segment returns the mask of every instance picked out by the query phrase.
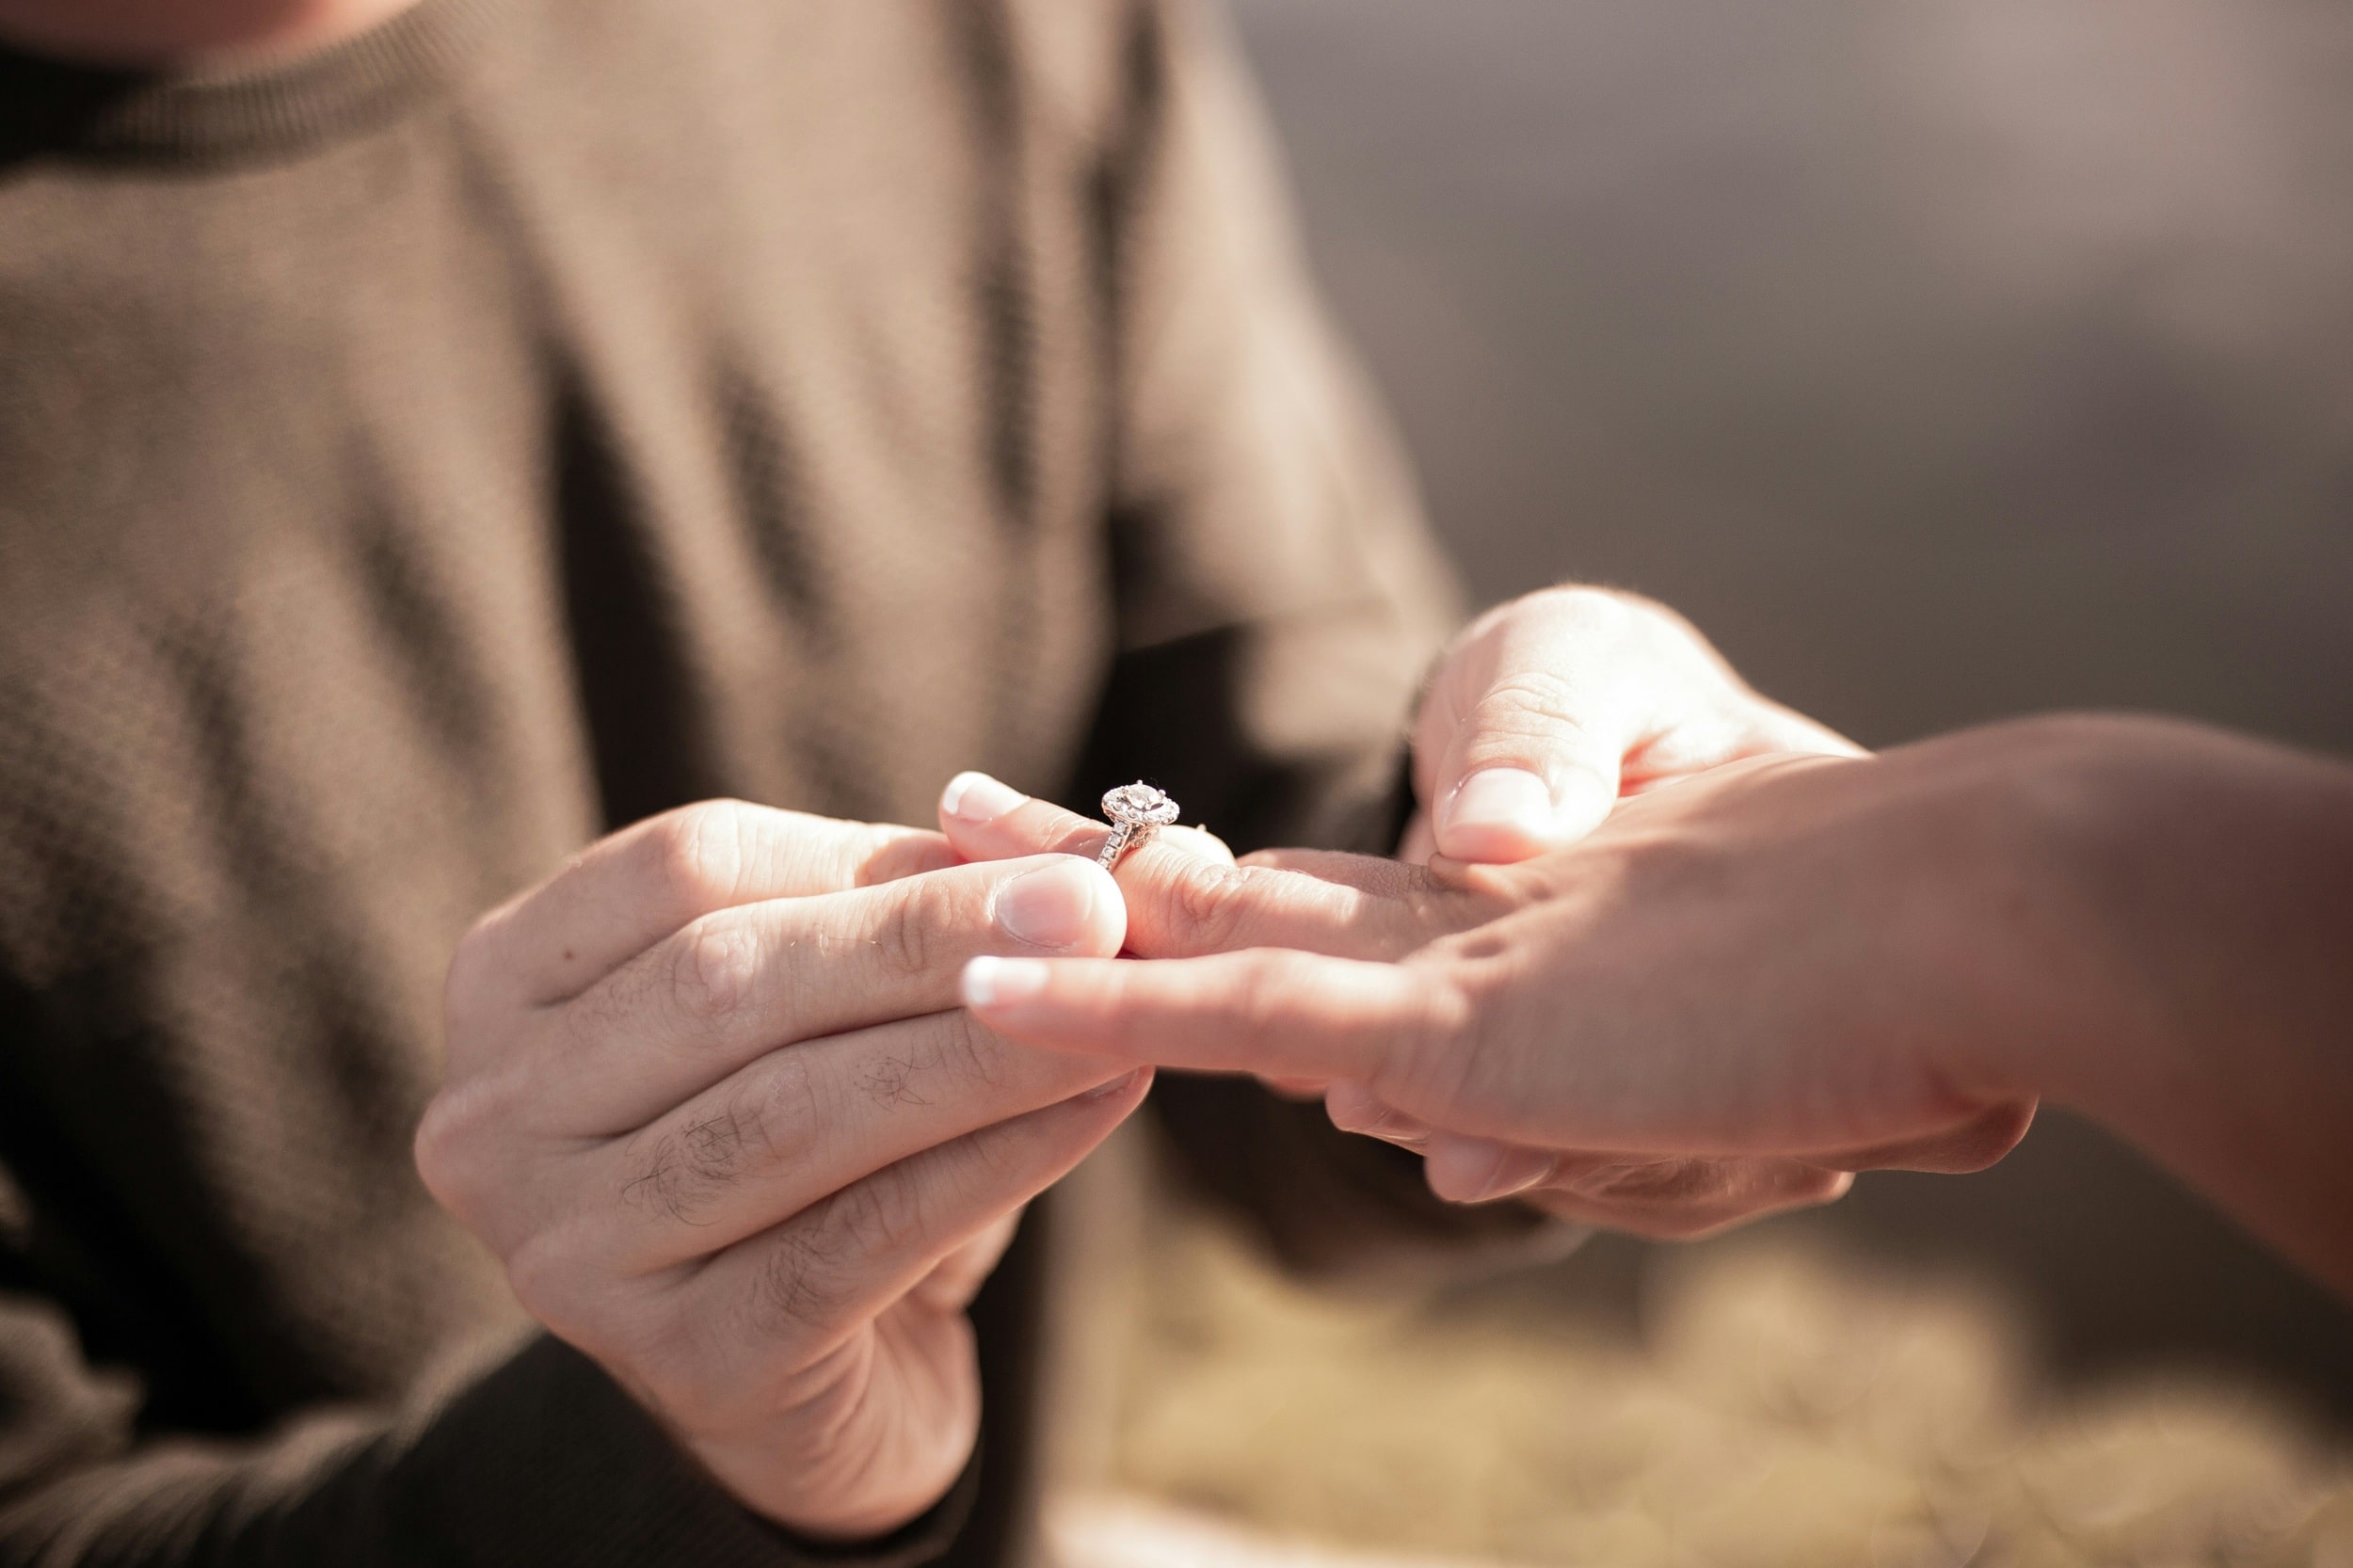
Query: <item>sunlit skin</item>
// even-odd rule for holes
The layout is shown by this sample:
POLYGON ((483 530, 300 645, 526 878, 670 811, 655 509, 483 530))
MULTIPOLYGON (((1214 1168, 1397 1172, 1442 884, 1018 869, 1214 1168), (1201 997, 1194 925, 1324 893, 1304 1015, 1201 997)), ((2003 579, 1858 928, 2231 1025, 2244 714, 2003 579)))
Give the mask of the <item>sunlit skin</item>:
MULTIPOLYGON (((1000 1254, 1022 1207, 1134 1109, 1149 1080, 1095 1058, 1016 1048, 953 1010, 957 972, 974 953, 1116 952, 1125 918, 1112 882, 1063 865, 1022 867, 961 867, 939 837, 714 803, 654 820, 595 846, 556 878, 485 919, 460 950, 449 981, 449 1080, 418 1134, 418 1164, 437 1196, 500 1255, 524 1305, 627 1385, 733 1494, 765 1515, 816 1536, 856 1537, 893 1529, 934 1503, 970 1457, 980 1396, 966 1305, 1000 1254), (1062 935, 1043 947, 1011 930, 1014 905, 1062 935)), ((1417 778, 1426 804, 1404 851, 1510 862, 1574 840, 1618 793, 1760 751, 1851 748, 1748 691, 1689 629, 1656 605, 1573 590, 1525 600, 1475 627, 1433 680, 1417 728, 1417 778)), ((414 0, 0 0, 0 41, 63 58, 134 69, 245 70, 333 46, 396 17, 414 0)))
POLYGON ((417 1134, 418 1165, 432 1192, 499 1256, 525 1309, 606 1367, 733 1494, 760 1513, 809 1535, 850 1539, 885 1533, 927 1510, 966 1466, 978 1428, 981 1392, 967 1305, 1004 1249, 1021 1207, 1074 1165, 1142 1101, 1151 1075, 1095 1059, 1008 1045, 955 1007, 956 971, 974 953, 1114 953, 1125 936, 1121 899, 1106 872, 1069 856, 960 867, 938 835, 715 802, 669 812, 598 843, 548 882, 485 918, 462 944, 448 978, 448 1077, 417 1134))
POLYGON ((1861 754, 1851 741, 1752 691, 1689 623, 1654 601, 1611 590, 1569 586, 1530 594, 1488 611, 1458 637, 1434 673, 1417 712, 1412 736, 1415 789, 1421 808, 1406 835, 1402 857, 1419 863, 1435 852, 1467 863, 1512 863, 1575 841, 1602 823, 1623 794, 1640 793, 1735 760, 1774 753, 1861 754))
MULTIPOLYGON (((461 946, 448 980, 449 1074, 418 1135, 418 1163, 435 1195, 500 1256, 526 1309, 609 1369, 748 1506, 802 1532, 844 1539, 887 1532, 940 1497, 968 1459, 980 1415, 977 1365, 965 1306, 996 1260, 1023 1205, 1096 1145, 1144 1096, 1146 1079, 1096 1055, 1017 1047, 956 1009, 958 976, 970 956, 1101 955, 1163 944, 1159 929, 1130 930, 1116 882, 1070 856, 966 863, 944 836, 711 802, 625 830, 481 922, 461 946)), ((1746 691, 1682 622, 1640 601, 1581 592, 1538 595, 1473 629, 1436 675, 1422 724, 1424 754, 1460 760, 1420 770, 1441 814, 1462 774, 1509 764, 1563 783, 1535 810, 1452 814, 1493 855, 1527 855, 1585 827, 1587 780, 1646 779, 1671 755, 1678 767, 1788 744, 1845 744, 1746 691)), ((943 821, 985 819, 993 782, 967 776, 942 797, 943 821)), ((1173 831, 1131 864, 1148 865, 1188 840, 1215 854, 1214 840, 1173 831)))
MULTIPOLYGON (((1001 1032, 1034 1044, 1141 1062, 1325 1084, 1336 1122, 1422 1149, 1438 1193, 1467 1201, 1514 1194, 1573 1215, 1650 1231, 1696 1231, 1834 1192, 1855 1169, 1971 1170, 2001 1157, 2045 1096, 2115 1126, 2341 1290, 2353 1288, 2353 768, 2187 725, 2096 716, 1993 726, 1869 758, 1767 758, 1737 764, 1625 803, 1585 840, 1502 868, 1276 853, 1230 866, 1194 840, 1171 840, 1123 863, 1131 948, 1177 961, 979 964, 966 981, 967 1002, 1001 1032)), ((979 857, 1087 843, 1085 826, 1032 801, 947 831, 960 853, 979 857)))
MULTIPOLYGON (((1610 590, 1573 585, 1533 593, 1487 612, 1458 636, 1433 672, 1411 727, 1417 807, 1399 860, 1466 866, 1530 861, 1592 833, 1617 803, 1750 758, 1794 754, 1861 756, 1852 742, 1753 691, 1689 623, 1654 601, 1610 590)), ((1770 1211, 1824 1202, 1846 1192, 1849 1175, 1785 1159, 1562 1160, 1522 1196, 1561 1216, 1657 1236, 1693 1236, 1770 1211)), ((1148 895, 1134 905, 1128 950, 1160 958, 1214 950, 1221 914, 1194 896, 1193 855, 1233 863, 1221 841, 1180 830, 1122 867, 1122 882, 1148 895), (1155 879, 1163 867, 1178 877, 1172 885, 1155 879), (1168 890, 1174 905, 1148 894, 1168 890)), ((977 779, 963 781, 941 822, 960 851, 980 857, 1051 846, 1094 851, 1096 825, 977 779)), ((1442 1195, 1468 1195, 1454 1173, 1465 1158, 1449 1140, 1389 1128, 1398 1140, 1424 1149, 1442 1195)), ((1324 1096, 1325 1076, 1262 1072, 1273 1088, 1296 1096, 1324 1096)), ((1317 859, 1316 864, 1349 864, 1385 888, 1408 873, 1398 862, 1317 859)), ((1352 1090, 1343 1084, 1332 1103, 1346 1110, 1352 1090)))

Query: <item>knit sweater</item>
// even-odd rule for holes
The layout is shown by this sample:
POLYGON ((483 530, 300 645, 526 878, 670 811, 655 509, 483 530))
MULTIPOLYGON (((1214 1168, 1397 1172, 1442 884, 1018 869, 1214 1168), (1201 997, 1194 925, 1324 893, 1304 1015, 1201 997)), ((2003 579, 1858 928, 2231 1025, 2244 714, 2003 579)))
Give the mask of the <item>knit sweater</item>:
MULTIPOLYGON (((606 828, 720 793, 835 815, 922 823, 950 775, 975 766, 1063 799, 1150 776, 1237 843, 1344 839, 1389 792, 1401 714, 1449 616, 1449 590, 1389 446, 1304 287, 1248 102, 1211 21, 1178 0, 427 0, 390 24, 322 55, 228 76, 118 74, 0 52, 0 1562, 676 1564, 1006 1560, 1028 1505, 1042 1240, 1032 1224, 976 1304, 987 1415, 981 1458, 950 1501, 893 1541, 825 1553, 764 1526, 709 1483, 592 1362, 521 1320, 491 1259, 423 1192, 408 1143, 439 1074, 439 979, 465 924, 606 828)), ((1193 1082, 1155 1096, 1199 1174, 1302 1255, 1451 1230, 1385 1151, 1236 1087, 1193 1082)))

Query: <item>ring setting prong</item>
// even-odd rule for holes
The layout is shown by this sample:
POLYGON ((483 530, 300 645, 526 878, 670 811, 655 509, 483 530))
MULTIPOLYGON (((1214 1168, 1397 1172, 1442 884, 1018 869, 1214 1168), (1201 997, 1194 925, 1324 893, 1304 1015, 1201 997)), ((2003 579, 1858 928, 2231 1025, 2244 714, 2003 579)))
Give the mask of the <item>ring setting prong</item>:
POLYGON ((1097 865, 1111 871, 1129 849, 1139 846, 1158 827, 1176 824, 1181 811, 1176 802, 1163 792, 1140 781, 1109 790, 1100 800, 1104 815, 1114 826, 1097 857, 1097 865))

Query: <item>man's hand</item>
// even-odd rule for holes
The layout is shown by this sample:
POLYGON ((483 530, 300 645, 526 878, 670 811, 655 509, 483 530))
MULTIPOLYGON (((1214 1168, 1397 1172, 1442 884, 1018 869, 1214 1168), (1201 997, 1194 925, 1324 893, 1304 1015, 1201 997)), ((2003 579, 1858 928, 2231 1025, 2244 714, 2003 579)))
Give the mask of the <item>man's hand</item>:
POLYGON ((956 975, 975 954, 1115 954, 1126 924, 1117 888, 1093 865, 1064 856, 962 866, 936 834, 823 820, 723 801, 671 812, 602 840, 545 884, 487 917, 463 942, 449 975, 449 1079, 418 1132, 418 1166, 436 1196, 503 1257, 518 1298, 550 1329, 597 1359, 748 1507, 806 1534, 841 1538, 887 1533, 936 1501, 967 1464, 977 1429, 980 1392, 967 1305, 1008 1241, 1021 1206, 1069 1169, 1141 1101, 1149 1070, 1012 1045, 957 1008, 956 975))
MULTIPOLYGON (((1460 1202, 1516 1195, 1566 1217, 1652 1235, 1689 1236, 1841 1193, 1860 1168, 1977 1169, 2005 1154, 2029 1125, 2034 1098, 2006 1076, 2026 1018, 2073 1016, 2114 987, 2040 954, 2061 913, 2019 906, 2002 870, 2032 859, 2011 819, 1984 812, 1983 776, 1941 768, 1930 747, 1887 760, 1777 758, 1739 764, 1631 802, 1579 845, 1504 868, 1281 851, 1225 863, 1191 840, 1154 840, 1121 863, 1132 952, 1172 963, 976 963, 967 974, 967 1004, 1015 1038, 1117 1059, 1324 1084, 1335 1123, 1421 1149, 1433 1191, 1460 1202), (2011 963, 2061 980, 2043 997, 1988 992, 1978 977, 2011 963)), ((987 782, 965 786, 941 815, 952 843, 968 856, 1093 847, 1101 827, 987 782)))
POLYGON ((1402 857, 1420 864, 1435 852, 1467 863, 1513 863, 1566 845, 1600 824, 1619 800, 1735 760, 1779 752, 1860 755, 1853 743, 1749 689, 1690 624, 1649 600, 1607 590, 1571 586, 1527 595, 1486 613, 1460 636, 1438 667, 1421 701, 1413 732, 1415 787, 1421 808, 1407 835, 1402 857))

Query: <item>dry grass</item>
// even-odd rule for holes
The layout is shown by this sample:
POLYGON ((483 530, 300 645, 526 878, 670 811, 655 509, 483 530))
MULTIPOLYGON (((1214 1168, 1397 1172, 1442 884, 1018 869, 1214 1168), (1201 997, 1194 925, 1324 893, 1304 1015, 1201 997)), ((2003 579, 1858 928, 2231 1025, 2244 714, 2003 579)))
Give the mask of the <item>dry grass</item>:
POLYGON ((1145 1345, 1126 1394, 1116 1466, 1124 1484, 1277 1533, 1387 1552, 1625 1568, 1910 1568, 1913 1564, 2353 1566, 2353 1463, 2244 1389, 2161 1381, 2057 1401, 2041 1398, 2000 1304, 1953 1284, 1871 1276, 1784 1245, 1693 1255, 1652 1282, 1641 1342, 1625 1342, 1546 1320, 1414 1313, 1337 1301, 1291 1287, 1205 1227, 1188 1226, 1154 1253, 1145 1345))

